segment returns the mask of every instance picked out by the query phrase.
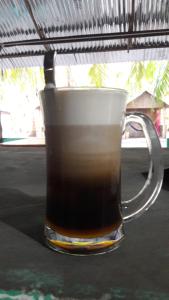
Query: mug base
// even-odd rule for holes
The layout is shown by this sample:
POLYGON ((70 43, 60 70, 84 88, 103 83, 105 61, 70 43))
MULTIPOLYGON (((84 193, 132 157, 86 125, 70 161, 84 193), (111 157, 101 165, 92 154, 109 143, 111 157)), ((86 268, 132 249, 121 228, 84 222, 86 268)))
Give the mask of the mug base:
POLYGON ((47 246, 53 250, 57 252, 73 255, 79 255, 83 256, 88 255, 94 255, 103 254, 114 250, 118 248, 123 238, 124 238, 123 225, 121 224, 119 228, 104 236, 95 238, 78 238, 68 237, 60 234, 56 232, 47 225, 45 225, 45 237, 47 246))

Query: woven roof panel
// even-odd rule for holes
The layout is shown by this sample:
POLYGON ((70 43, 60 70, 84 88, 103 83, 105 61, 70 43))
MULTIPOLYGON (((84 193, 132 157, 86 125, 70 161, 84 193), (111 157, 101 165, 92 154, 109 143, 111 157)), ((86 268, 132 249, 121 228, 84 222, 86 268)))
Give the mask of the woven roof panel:
POLYGON ((5 68, 12 64, 13 68, 17 66, 42 65, 44 52, 50 49, 55 49, 58 53, 57 63, 65 65, 81 63, 129 61, 147 59, 169 59, 168 49, 169 43, 169 34, 158 36, 123 38, 118 39, 93 41, 64 43, 56 44, 50 43, 47 45, 42 44, 40 45, 18 45, 17 41, 44 40, 47 38, 52 38, 76 36, 110 33, 125 33, 129 32, 163 30, 169 29, 169 0, 94 0, 52 0, 48 1, 44 0, 16 0, 8 1, 0 0, 0 27, 1 47, 0 58, 5 68), (8 45, 12 42, 16 42, 16 45, 8 45), (159 49, 150 51, 150 47, 159 49), (24 57, 27 55, 31 56, 32 59, 24 57), (100 48, 103 52, 99 53, 100 48), (87 53, 92 51, 96 53, 87 53), (68 55, 66 52, 72 52, 68 55))

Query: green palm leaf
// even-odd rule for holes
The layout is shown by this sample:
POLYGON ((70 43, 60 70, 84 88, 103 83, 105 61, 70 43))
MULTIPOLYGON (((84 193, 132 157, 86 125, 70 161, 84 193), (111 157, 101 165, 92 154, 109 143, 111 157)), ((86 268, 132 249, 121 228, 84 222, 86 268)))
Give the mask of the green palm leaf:
POLYGON ((158 81, 157 79, 156 85, 154 90, 154 94, 156 97, 157 101, 162 101, 164 96, 166 96, 169 92, 169 62, 167 62, 167 63, 161 75, 162 76, 158 76, 158 81))
POLYGON ((93 83, 97 88, 98 86, 98 88, 103 86, 104 85, 104 81, 106 78, 106 65, 104 64, 94 64, 90 69, 88 75, 89 73, 89 75, 91 79, 91 83, 93 83))
POLYGON ((133 64, 131 70, 129 77, 127 81, 127 89, 132 90, 133 88, 133 87, 139 90, 141 88, 143 79, 145 74, 145 70, 144 63, 142 62, 137 62, 133 64))

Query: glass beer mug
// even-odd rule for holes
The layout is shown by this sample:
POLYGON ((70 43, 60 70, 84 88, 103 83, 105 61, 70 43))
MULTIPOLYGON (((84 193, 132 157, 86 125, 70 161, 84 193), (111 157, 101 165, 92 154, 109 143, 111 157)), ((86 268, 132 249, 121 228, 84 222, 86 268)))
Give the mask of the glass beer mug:
POLYGON ((125 90, 108 88, 71 88, 56 89, 54 82, 54 72, 52 68, 45 67, 46 88, 41 92, 42 107, 44 115, 47 159, 47 199, 45 229, 45 237, 48 246, 54 250, 66 253, 83 255, 88 254, 98 254, 108 252, 118 247, 124 236, 124 222, 138 217, 152 205, 160 192, 163 175, 163 171, 161 163, 161 149, 159 140, 152 122, 147 116, 137 113, 125 115, 127 94, 125 90), (148 177, 143 187, 136 196, 129 200, 122 201, 121 196, 121 141, 123 129, 128 122, 137 122, 142 126, 147 142, 150 155, 150 165, 148 177))

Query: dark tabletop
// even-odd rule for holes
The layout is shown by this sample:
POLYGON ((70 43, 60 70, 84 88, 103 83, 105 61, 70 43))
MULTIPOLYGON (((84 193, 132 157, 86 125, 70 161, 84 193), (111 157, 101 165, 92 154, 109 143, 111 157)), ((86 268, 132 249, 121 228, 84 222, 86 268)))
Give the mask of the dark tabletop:
MULTIPOLYGON (((158 198, 153 207, 145 214, 136 220, 125 224, 125 238, 119 249, 105 255, 82 257, 72 256, 56 253, 45 246, 43 236, 43 227, 45 211, 46 172, 45 167, 45 147, 0 147, 0 238, 1 243, 0 250, 0 299, 26 299, 25 294, 30 299, 57 299, 66 300, 71 299, 100 300, 123 299, 165 300, 169 300, 169 193, 166 180, 158 198)), ((122 195, 127 198, 133 195, 143 184, 145 179, 143 173, 147 171, 148 165, 147 149, 122 149, 122 195)), ((169 168, 169 149, 163 149, 164 166, 169 168)))

